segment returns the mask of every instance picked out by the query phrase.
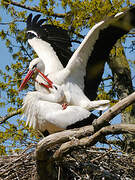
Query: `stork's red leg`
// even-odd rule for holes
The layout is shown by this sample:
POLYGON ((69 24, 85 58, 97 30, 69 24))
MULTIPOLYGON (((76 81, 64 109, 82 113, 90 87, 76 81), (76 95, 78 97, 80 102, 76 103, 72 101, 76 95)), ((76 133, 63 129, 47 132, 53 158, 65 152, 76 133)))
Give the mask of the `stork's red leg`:
POLYGON ((62 106, 63 110, 67 108, 68 104, 67 103, 63 103, 62 106))

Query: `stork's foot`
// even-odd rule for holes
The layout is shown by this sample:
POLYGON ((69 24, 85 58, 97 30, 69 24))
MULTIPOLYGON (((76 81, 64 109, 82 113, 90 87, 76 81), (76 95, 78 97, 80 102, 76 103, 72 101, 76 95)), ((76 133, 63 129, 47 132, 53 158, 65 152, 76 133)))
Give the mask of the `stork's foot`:
POLYGON ((67 103, 63 103, 62 106, 63 110, 67 108, 68 104, 67 103))

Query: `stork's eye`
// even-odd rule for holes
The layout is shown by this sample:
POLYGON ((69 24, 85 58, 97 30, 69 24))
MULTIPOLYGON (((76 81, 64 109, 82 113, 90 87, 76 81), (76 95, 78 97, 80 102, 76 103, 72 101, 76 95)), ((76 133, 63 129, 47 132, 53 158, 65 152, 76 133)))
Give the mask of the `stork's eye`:
POLYGON ((27 34, 27 38, 30 39, 35 38, 33 37, 38 37, 37 33, 33 31, 28 31, 27 34))
POLYGON ((37 67, 37 64, 36 64, 31 68, 33 69, 37 67))
POLYGON ((54 84, 53 87, 57 90, 58 89, 54 84))

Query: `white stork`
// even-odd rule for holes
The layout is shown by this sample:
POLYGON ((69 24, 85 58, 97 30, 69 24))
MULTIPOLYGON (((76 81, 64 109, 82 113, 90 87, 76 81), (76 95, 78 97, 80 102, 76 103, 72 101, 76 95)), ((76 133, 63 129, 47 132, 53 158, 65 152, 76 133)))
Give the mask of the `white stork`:
MULTIPOLYGON (((74 105, 87 111, 93 109, 92 103, 96 103, 95 108, 103 105, 103 108, 108 106, 109 100, 97 101, 90 101, 85 95, 83 91, 84 89, 84 78, 86 75, 86 93, 91 88, 88 84, 89 80, 89 76, 87 76, 89 68, 89 62, 98 60, 100 58, 105 60, 108 56, 110 51, 117 40, 125 34, 129 32, 135 25, 135 7, 133 7, 126 11, 127 12, 122 12, 110 17, 107 19, 96 24, 88 33, 78 48, 71 57, 68 63, 64 69, 55 51, 56 45, 55 41, 59 41, 58 38, 61 37, 60 41, 61 43, 61 39, 65 40, 64 45, 66 44, 66 38, 63 39, 63 34, 57 37, 58 33, 61 32, 57 27, 49 25, 42 25, 44 20, 39 20, 40 15, 35 16, 32 21, 32 15, 30 14, 27 21, 28 37, 28 41, 35 51, 40 59, 34 60, 34 63, 32 65, 31 72, 35 71, 35 67, 42 62, 44 64, 45 72, 48 76, 47 76, 54 84, 57 88, 57 95, 60 87, 64 94, 64 100, 69 106, 64 110, 62 112, 66 111, 67 108, 74 105), (55 40, 51 42, 51 35, 52 31, 54 36, 56 31, 55 37, 52 37, 55 40)), ((82 118, 76 120, 68 122, 63 119, 63 123, 70 125, 82 119, 82 118)), ((41 86, 36 85, 38 92, 43 93, 41 86)), ((30 73, 26 78, 24 84, 19 88, 21 89, 30 77, 30 73)), ((29 116, 29 109, 25 108, 27 117, 29 116)), ((24 101, 24 106, 28 108, 29 106, 26 105, 27 100, 24 101)), ((47 100, 45 97, 45 101, 49 102, 54 100, 47 100)), ((37 106, 35 111, 39 111, 41 109, 37 110, 37 106)), ((53 94, 52 91, 48 96, 53 94)), ((39 117, 41 114, 38 112, 39 117)), ((53 103, 59 103, 54 101, 53 103)), ((30 98, 32 96, 29 94, 30 98)), ((41 101, 43 99, 39 98, 41 101)), ((67 126, 65 124, 64 128, 67 126)), ((35 107, 35 105, 32 106, 35 107)), ((52 121, 58 121, 57 120, 52 121)))
MULTIPOLYGON (((43 133, 46 129, 49 133, 53 133, 61 130, 68 129, 69 126, 73 125, 77 122, 85 119, 89 117, 90 116, 90 112, 87 110, 81 107, 77 106, 67 106, 66 109, 63 109, 63 105, 62 107, 61 103, 57 103, 61 100, 61 96, 57 97, 57 91, 56 93, 46 94, 42 92, 38 91, 34 91, 32 92, 28 92, 26 96, 24 98, 24 102, 23 100, 24 105, 23 106, 24 114, 27 118, 26 125, 29 124, 29 126, 39 130, 43 133)), ((62 95, 62 91, 61 90, 61 95, 62 95)), ((58 94, 60 94, 59 91, 58 94)))
MULTIPOLYGON (((91 123, 91 120, 86 120, 90 115, 91 114, 89 110, 90 110, 99 109, 99 110, 103 110, 107 107, 108 103, 108 99, 106 103, 105 104, 105 100, 96 101, 89 101, 90 105, 88 110, 80 106, 74 105, 69 103, 67 107, 63 105, 67 102, 66 99, 64 89, 65 91, 65 83, 60 86, 56 85, 53 83, 51 88, 48 88, 48 85, 45 78, 48 78, 43 74, 45 70, 44 64, 42 60, 38 58, 36 58, 30 62, 29 69, 29 71, 24 80, 21 86, 21 90, 22 89, 30 78, 34 71, 38 70, 38 74, 36 78, 36 87, 38 91, 30 92, 29 91, 25 97, 24 96, 23 106, 24 114, 27 118, 26 125, 29 124, 29 126, 39 130, 43 133, 46 129, 50 132, 48 133, 53 133, 61 130, 70 128, 75 127, 81 127, 77 124, 77 122, 82 121, 86 124, 91 123)), ((76 93, 76 89, 74 89, 74 93, 76 93)), ((79 98, 83 98, 81 95, 79 98)), ((87 97, 84 98, 87 99, 87 97)))

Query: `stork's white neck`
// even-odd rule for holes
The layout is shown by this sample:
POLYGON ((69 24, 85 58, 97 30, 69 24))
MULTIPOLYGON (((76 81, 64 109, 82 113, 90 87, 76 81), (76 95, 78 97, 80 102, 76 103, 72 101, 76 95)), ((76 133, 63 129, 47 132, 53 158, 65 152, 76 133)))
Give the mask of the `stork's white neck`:
POLYGON ((44 41, 43 40, 36 37, 33 38, 28 40, 28 42, 32 47, 35 51, 39 57, 44 62, 45 66, 45 73, 48 74, 52 72, 55 72, 60 70, 64 68, 63 67, 55 52, 52 47, 48 42, 44 41))

